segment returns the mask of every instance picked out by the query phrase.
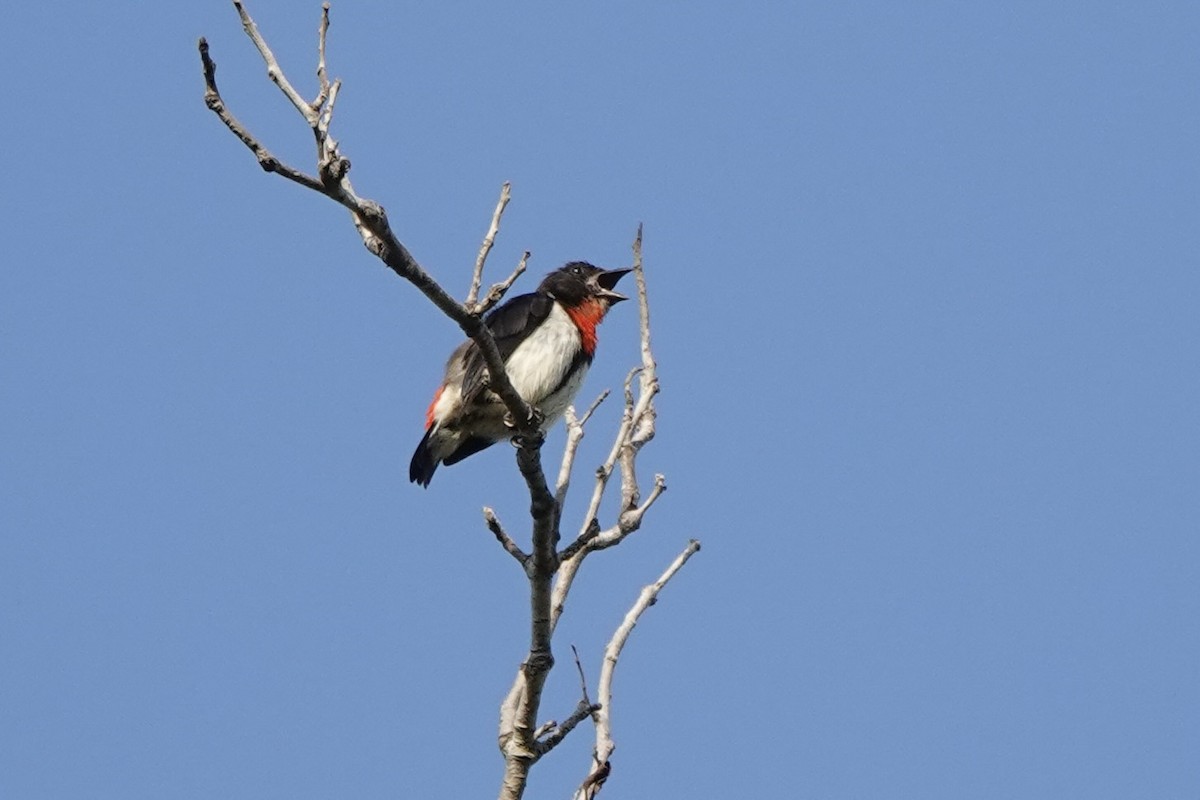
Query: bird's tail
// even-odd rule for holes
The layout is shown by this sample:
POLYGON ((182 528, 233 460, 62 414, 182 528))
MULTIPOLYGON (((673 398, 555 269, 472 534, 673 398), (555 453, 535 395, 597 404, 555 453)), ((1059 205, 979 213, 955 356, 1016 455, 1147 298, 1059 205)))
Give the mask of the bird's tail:
POLYGON ((432 423, 427 429, 424 436, 418 445, 411 460, 409 472, 410 481, 418 484, 427 488, 437 468, 439 463, 432 450, 431 437, 437 425, 432 423))

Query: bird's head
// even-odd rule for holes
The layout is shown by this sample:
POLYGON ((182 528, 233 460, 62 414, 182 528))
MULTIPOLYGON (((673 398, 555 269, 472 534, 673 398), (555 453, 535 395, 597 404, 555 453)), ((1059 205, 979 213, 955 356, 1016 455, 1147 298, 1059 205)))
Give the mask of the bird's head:
POLYGON ((616 284, 631 269, 620 269, 606 270, 584 262, 571 262, 547 275, 539 286, 537 291, 551 296, 568 306, 574 306, 591 299, 598 299, 608 306, 629 298, 613 290, 616 284))

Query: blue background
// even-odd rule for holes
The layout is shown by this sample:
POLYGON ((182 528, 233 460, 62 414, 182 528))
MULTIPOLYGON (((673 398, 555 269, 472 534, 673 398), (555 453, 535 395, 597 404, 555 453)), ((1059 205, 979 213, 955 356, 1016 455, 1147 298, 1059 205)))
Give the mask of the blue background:
MULTIPOLYGON (((534 254, 522 291, 567 259, 626 265, 636 223, 643 222, 661 383, 659 435, 640 459, 643 475, 664 472, 671 488, 633 540, 589 559, 560 629, 545 715, 565 717, 578 693, 567 644, 578 645, 594 687, 603 645, 636 595, 693 536, 705 545, 634 631, 616 678, 613 797, 1194 798, 1200 786, 1200 577, 1198 440, 1200 15, 1193 3, 548 3, 387 4, 335 2, 329 68, 346 82, 334 120, 359 192, 380 201, 415 256, 460 297, 502 181, 515 187, 488 277, 499 280, 527 248, 534 254)), ((440 472, 428 492, 408 485, 405 470, 444 358, 460 334, 363 249, 345 213, 326 199, 265 174, 204 106, 196 37, 208 36, 229 105, 279 156, 312 170, 311 142, 225 3, 151 4, 20 3, 5 11, 4 266, 0 274, 0 643, 0 794, 7 798, 489 797, 498 789, 497 708, 526 646, 526 582, 483 527, 478 508, 490 504, 523 541, 524 488, 505 447, 440 472)), ((258 0, 249 6, 295 83, 313 95, 318 2, 258 0)), ((619 383, 638 357, 634 306, 610 315, 582 402, 619 383)), ((566 797, 589 766, 590 725, 536 767, 529 797, 566 797)), ((602 406, 581 454, 580 484, 606 451, 619 406, 602 406)), ((585 498, 577 491, 566 513, 573 531, 585 498)))

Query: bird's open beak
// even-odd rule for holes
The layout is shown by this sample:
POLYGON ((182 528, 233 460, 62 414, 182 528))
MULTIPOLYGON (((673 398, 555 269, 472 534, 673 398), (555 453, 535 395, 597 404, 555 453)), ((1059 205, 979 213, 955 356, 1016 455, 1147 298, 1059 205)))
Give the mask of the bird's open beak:
POLYGON ((599 297, 608 300, 610 304, 619 302, 628 299, 628 297, 613 290, 620 278, 633 270, 627 268, 602 271, 595 276, 594 281, 600 289, 597 293, 599 297))

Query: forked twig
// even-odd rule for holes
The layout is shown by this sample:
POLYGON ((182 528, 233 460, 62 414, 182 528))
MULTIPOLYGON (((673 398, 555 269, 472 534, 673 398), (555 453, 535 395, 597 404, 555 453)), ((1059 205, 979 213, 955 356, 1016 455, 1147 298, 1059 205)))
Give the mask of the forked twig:
MULTIPOLYGON (((267 65, 268 76, 282 91, 313 132, 318 152, 318 177, 313 177, 278 160, 228 109, 216 85, 216 65, 211 57, 207 40, 200 38, 198 45, 203 67, 206 104, 253 154, 265 171, 273 172, 336 201, 348 210, 365 246, 399 276, 410 282, 476 342, 488 368, 490 389, 500 397, 516 422, 518 433, 527 434, 527 443, 538 441, 535 417, 531 408, 511 385, 493 337, 476 314, 449 295, 420 265, 392 231, 382 205, 356 194, 349 179, 350 161, 342 155, 338 143, 327 131, 341 81, 331 83, 327 99, 321 108, 304 100, 292 85, 241 0, 232 0, 244 29, 267 65)), ((322 31, 326 28, 328 12, 323 10, 322 31)))

